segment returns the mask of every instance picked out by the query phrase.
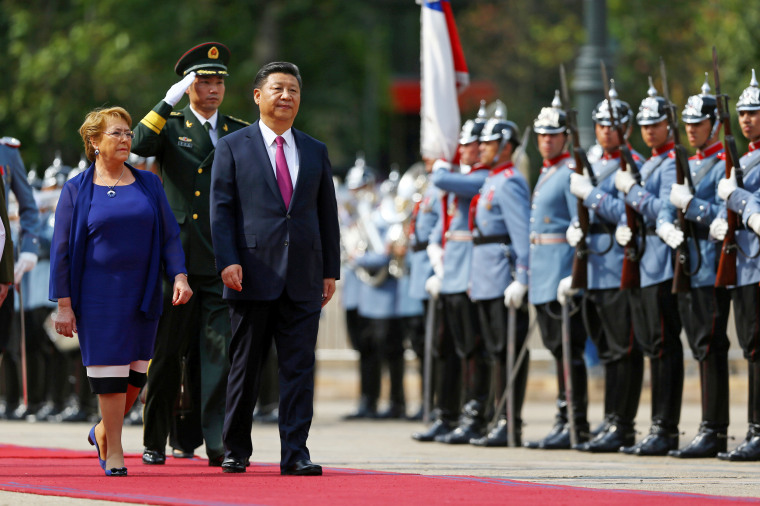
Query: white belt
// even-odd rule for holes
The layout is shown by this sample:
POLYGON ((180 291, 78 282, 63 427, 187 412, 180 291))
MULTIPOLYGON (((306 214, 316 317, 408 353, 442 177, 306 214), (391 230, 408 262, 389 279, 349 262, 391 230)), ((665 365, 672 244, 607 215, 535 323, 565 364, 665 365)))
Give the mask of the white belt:
POLYGON ((445 235, 446 239, 450 241, 462 241, 460 242, 472 241, 472 236, 471 232, 467 231, 453 230, 448 230, 445 235))
POLYGON ((565 233, 539 233, 531 232, 530 237, 530 244, 545 245, 554 244, 567 243, 567 241, 565 233))

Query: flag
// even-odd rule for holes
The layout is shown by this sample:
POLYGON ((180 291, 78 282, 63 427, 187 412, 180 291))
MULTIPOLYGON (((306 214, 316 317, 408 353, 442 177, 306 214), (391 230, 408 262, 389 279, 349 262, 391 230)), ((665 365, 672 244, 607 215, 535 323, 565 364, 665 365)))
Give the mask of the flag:
POLYGON ((461 119, 457 100, 457 96, 469 83, 469 74, 459 39, 449 0, 432 1, 422 0, 421 15, 421 152, 424 157, 452 161, 456 154, 458 137, 461 119))

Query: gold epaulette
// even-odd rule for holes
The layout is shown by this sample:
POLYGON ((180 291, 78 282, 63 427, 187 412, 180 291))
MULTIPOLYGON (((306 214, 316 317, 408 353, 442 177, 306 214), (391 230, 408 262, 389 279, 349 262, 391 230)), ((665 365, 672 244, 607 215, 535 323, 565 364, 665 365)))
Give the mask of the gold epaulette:
POLYGON ((170 116, 181 116, 184 114, 180 111, 172 111, 170 114, 170 116))
POLYGON ((250 125, 250 122, 231 116, 227 115, 225 115, 225 119, 226 118, 233 121, 247 126, 250 125))

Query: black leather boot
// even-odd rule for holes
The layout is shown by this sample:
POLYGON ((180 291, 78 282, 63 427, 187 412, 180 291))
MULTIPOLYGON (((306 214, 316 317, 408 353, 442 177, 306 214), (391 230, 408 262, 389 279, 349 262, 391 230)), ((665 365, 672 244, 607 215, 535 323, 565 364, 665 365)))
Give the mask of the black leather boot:
POLYGON ((462 414, 460 416, 458 426, 452 431, 443 435, 436 436, 434 441, 449 444, 469 444, 471 439, 478 439, 484 435, 485 427, 485 422, 483 416, 483 405, 480 401, 470 400, 463 408, 462 414))
POLYGON ((737 448, 730 452, 722 452, 718 453, 717 457, 722 460, 731 461, 760 461, 760 361, 748 362, 749 389, 748 410, 749 428, 746 438, 737 448))
MULTIPOLYGON (((501 418, 489 433, 485 436, 478 438, 474 438, 469 441, 471 445, 483 447, 508 447, 508 426, 506 418, 501 418)), ((521 436, 516 434, 517 438, 521 436)), ((517 434, 517 429, 515 429, 517 434)))
POLYGON ((360 399, 359 405, 356 411, 347 415, 343 416, 343 420, 373 419, 377 417, 376 402, 369 399, 366 395, 362 395, 360 399))
POLYGON ((549 433, 542 439, 535 441, 526 441, 523 446, 530 449, 543 449, 553 440, 563 432, 568 421, 566 396, 564 376, 563 363, 561 359, 555 359, 558 389, 558 396, 556 401, 557 413, 555 416, 555 422, 549 433))
MULTIPOLYGON (((590 430, 587 415, 588 396, 587 391, 587 374, 585 363, 582 359, 573 362, 571 371, 573 386, 573 414, 576 445, 582 445, 586 443, 590 440, 590 430)), ((572 449, 571 427, 568 422, 559 434, 555 437, 544 442, 543 449, 572 449)))
POLYGON ((621 447, 630 446, 635 442, 635 432, 632 424, 626 424, 615 420, 604 433, 600 434, 592 440, 578 447, 579 450, 594 453, 609 453, 618 452, 621 447))
POLYGON ((430 427, 423 431, 413 433, 411 437, 415 440, 421 442, 430 442, 434 441, 436 436, 441 436, 447 434, 456 428, 455 420, 450 416, 445 413, 438 411, 435 415, 435 420, 430 427))
POLYGON ((668 452, 669 456, 680 458, 714 458, 718 453, 727 451, 727 429, 729 420, 728 413, 729 409, 728 402, 729 395, 728 380, 728 367, 727 352, 709 354, 707 358, 699 363, 702 399, 703 421, 695 438, 684 448, 668 452))

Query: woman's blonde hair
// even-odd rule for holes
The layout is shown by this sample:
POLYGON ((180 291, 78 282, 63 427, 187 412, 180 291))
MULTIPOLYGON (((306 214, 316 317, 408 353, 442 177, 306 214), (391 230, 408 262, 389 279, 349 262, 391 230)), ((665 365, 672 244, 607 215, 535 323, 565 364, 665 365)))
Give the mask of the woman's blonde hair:
POLYGON ((107 108, 98 108, 88 113, 79 131, 83 141, 86 155, 90 162, 95 161, 95 149, 92 145, 91 140, 100 138, 104 133, 107 123, 108 117, 112 118, 123 119, 131 129, 132 120, 129 114, 124 108, 116 106, 107 108))

